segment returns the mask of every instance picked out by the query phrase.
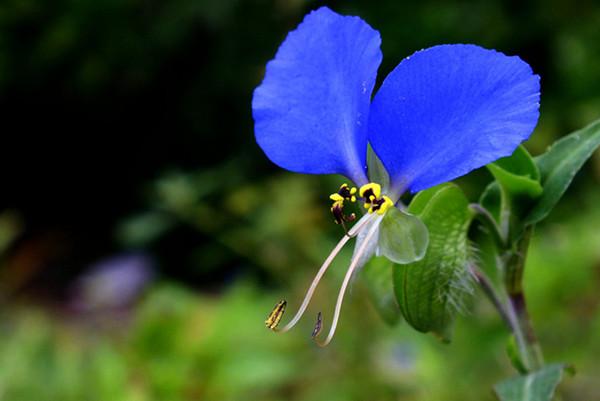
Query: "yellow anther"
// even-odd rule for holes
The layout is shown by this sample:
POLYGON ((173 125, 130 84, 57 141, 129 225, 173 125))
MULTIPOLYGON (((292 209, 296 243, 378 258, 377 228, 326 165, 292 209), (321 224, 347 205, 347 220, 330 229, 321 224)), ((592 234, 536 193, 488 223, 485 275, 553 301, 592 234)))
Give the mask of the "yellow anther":
POLYGON ((337 193, 334 193, 330 195, 330 199, 335 202, 343 202, 344 200, 344 199, 341 195, 337 193))
POLYGON ((361 187, 359 192, 359 196, 361 197, 365 197, 365 195, 371 196, 371 195, 375 197, 375 198, 379 198, 381 194, 381 187, 379 184, 375 183, 369 183, 362 186, 361 187))
MULTIPOLYGON (((352 195, 350 199, 352 201, 350 202, 355 202, 357 198, 355 197, 357 196, 352 195)), ((355 190, 357 189, 355 188, 354 188, 355 190)))
POLYGON ((274 331, 277 327, 284 313, 287 302, 284 300, 280 300, 276 305, 265 321, 266 327, 274 331))
POLYGON ((382 197, 384 201, 376 212, 378 213, 376 214, 382 215, 386 212, 388 208, 393 207, 394 204, 392 200, 388 197, 384 195, 383 197, 382 197))
POLYGON ((385 195, 381 196, 381 186, 376 183, 369 183, 364 185, 360 188, 359 193, 360 197, 364 198, 364 202, 363 206, 370 213, 376 212, 381 215, 385 214, 385 213, 390 206, 393 206, 393 203, 391 199, 385 195))
POLYGON ((350 190, 350 194, 352 195, 356 194, 357 190, 357 188, 356 187, 352 187, 350 190))

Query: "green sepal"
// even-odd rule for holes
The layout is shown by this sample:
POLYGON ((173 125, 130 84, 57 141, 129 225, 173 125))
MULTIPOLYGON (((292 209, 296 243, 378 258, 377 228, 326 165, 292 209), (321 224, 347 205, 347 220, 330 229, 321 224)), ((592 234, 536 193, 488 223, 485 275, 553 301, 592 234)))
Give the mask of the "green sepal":
POLYGON ((562 138, 556 142, 543 154, 533 159, 540 170, 543 193, 525 219, 525 224, 529 225, 537 223, 545 218, 558 202, 572 181, 575 175, 587 160, 600 145, 600 119, 591 124, 562 138))
POLYGON ((390 184, 390 179, 389 175, 382 162, 369 144, 367 148, 367 165, 369 181, 380 184, 382 189, 382 193, 386 193, 389 188, 390 184))
POLYGON ((400 210, 394 206, 387 210, 383 219, 380 224, 379 241, 378 243, 381 254, 393 262, 400 264, 406 264, 421 260, 425 255, 429 241, 429 236, 427 228, 423 222, 417 217, 400 210))
POLYGON ((375 308, 384 321, 391 326, 396 325, 401 319, 401 313, 395 298, 394 294, 392 276, 393 263, 385 257, 372 257, 368 263, 364 266, 360 276, 366 284, 370 297, 375 308))
POLYGON ((511 156, 502 158, 486 166, 505 191, 512 196, 526 196, 532 198, 536 198, 541 195, 543 190, 540 181, 540 174, 539 170, 531 156, 523 146, 519 146, 511 156))
POLYGON ((568 365, 556 363, 548 365, 537 371, 524 375, 515 376, 497 384, 494 388, 496 395, 500 401, 550 401, 554 398, 555 389, 562 379, 564 372, 573 373, 572 368, 568 365))
POLYGON ((429 245, 423 260, 404 265, 395 265, 394 270, 394 287, 397 300, 405 320, 415 329, 422 332, 431 332, 446 342, 450 341, 453 321, 465 294, 470 290, 466 268, 468 254, 467 231, 473 215, 468 206, 468 201, 461 189, 454 184, 445 183, 417 194, 407 210, 420 218, 429 230, 429 245))

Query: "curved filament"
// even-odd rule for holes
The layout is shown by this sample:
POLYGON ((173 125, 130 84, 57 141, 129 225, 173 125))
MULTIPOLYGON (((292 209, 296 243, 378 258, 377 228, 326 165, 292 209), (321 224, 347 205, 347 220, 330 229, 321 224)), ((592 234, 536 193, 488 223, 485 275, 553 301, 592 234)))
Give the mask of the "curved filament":
POLYGON ((279 329, 272 327, 271 330, 278 332, 285 332, 291 329, 299 321, 306 309, 321 279, 337 255, 348 241, 350 239, 358 234, 362 227, 364 227, 369 220, 370 215, 365 215, 361 220, 354 225, 342 238, 323 263, 313 280, 308 290, 300 307, 295 315, 283 328, 279 329))
POLYGON ((347 288, 354 274, 355 270, 360 266, 357 264, 367 250, 368 244, 377 231, 382 215, 381 217, 377 217, 379 221, 375 222, 370 229, 360 247, 357 251, 348 269, 341 287, 338 296, 334 312, 333 320, 327 338, 322 343, 315 337, 313 337, 315 341, 319 346, 324 347, 328 345, 332 339, 335 333, 341 311, 341 309, 347 288))

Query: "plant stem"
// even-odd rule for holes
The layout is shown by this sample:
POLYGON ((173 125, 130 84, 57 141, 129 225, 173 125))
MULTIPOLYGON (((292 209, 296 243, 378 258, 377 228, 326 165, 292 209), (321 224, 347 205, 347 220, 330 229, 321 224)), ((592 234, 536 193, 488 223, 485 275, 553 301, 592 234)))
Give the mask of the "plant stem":
POLYGON ((526 258, 530 240, 533 232, 533 226, 529 226, 525 230, 521 238, 517 241, 516 248, 508 252, 505 258, 504 270, 505 286, 508 298, 508 309, 509 315, 516 325, 517 330, 513 330, 524 363, 528 370, 536 370, 543 366, 544 362, 541 350, 527 311, 525 296, 523 290, 522 282, 526 258))
POLYGON ((474 265, 469 265, 469 272, 474 279, 480 286, 484 293, 492 303, 506 324, 509 330, 513 333, 518 349, 524 364, 529 368, 530 364, 526 362, 529 358, 527 357, 528 353, 528 346, 523 332, 516 314, 510 304, 505 304, 493 285, 493 284, 486 274, 474 265))
POLYGON ((483 225, 487 227, 498 249, 503 250, 507 248, 507 241, 506 237, 502 232, 500 227, 490 212, 479 204, 475 203, 471 203, 468 207, 475 212, 475 216, 483 225))
POLYGON ((499 261, 500 268, 504 275, 505 296, 501 296, 485 273, 473 265, 469 265, 469 273, 479 285, 484 293, 492 303, 514 336, 522 361, 526 369, 530 371, 538 369, 543 366, 543 356, 528 313, 522 283, 528 247, 533 230, 533 226, 528 226, 512 248, 508 245, 509 242, 507 236, 490 213, 479 204, 471 204, 470 207, 475 213, 480 222, 486 226, 495 243, 498 250, 502 256, 499 261))
POLYGON ((469 264, 468 269, 472 277, 481 288, 483 292, 493 304, 508 327, 511 331, 515 331, 514 322, 510 317, 510 313, 505 306, 499 294, 498 294, 491 281, 484 272, 480 270, 475 264, 469 264))

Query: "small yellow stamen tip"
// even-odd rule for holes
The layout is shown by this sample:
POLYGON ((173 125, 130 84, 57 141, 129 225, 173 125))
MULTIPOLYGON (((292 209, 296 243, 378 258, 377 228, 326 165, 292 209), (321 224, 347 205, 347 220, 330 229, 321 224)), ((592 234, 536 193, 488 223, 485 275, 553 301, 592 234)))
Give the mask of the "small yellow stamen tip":
POLYGON ((359 191, 359 196, 364 197, 366 192, 370 189, 375 197, 375 198, 379 198, 381 194, 381 187, 379 184, 375 183, 369 183, 362 186, 361 187, 359 191))
POLYGON ((344 198, 340 195, 338 193, 334 193, 330 195, 330 199, 334 201, 335 202, 339 202, 344 200, 344 198))
POLYGON ((350 191, 351 196, 352 195, 356 194, 357 190, 357 188, 356 187, 352 187, 350 191))
POLYGON ((352 201, 350 202, 356 202, 356 196, 352 195, 350 200, 352 201))
POLYGON ((287 303, 284 299, 278 302, 265 321, 265 324, 268 329, 275 331, 275 330, 280 322, 285 310, 287 303))
POLYGON ((384 195, 383 197, 384 201, 384 202, 377 211, 377 214, 382 215, 391 207, 393 207, 393 202, 389 197, 384 195))

